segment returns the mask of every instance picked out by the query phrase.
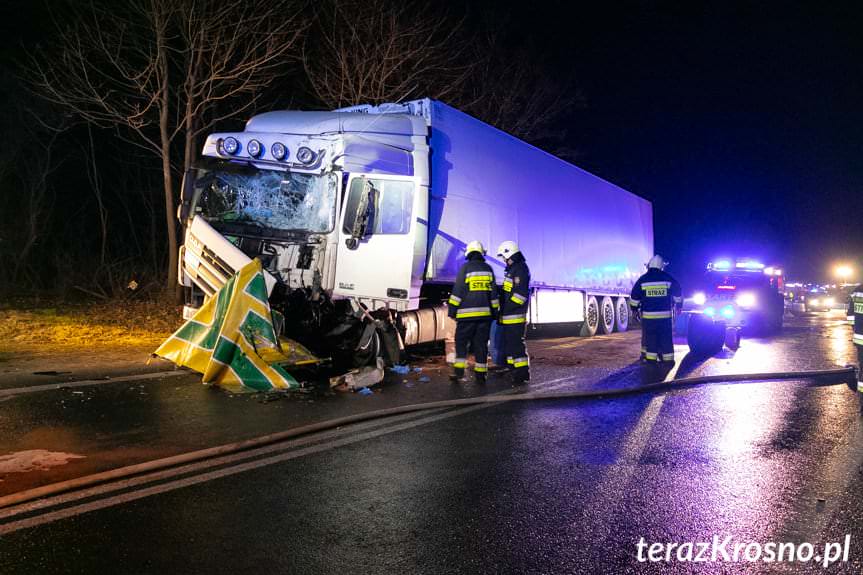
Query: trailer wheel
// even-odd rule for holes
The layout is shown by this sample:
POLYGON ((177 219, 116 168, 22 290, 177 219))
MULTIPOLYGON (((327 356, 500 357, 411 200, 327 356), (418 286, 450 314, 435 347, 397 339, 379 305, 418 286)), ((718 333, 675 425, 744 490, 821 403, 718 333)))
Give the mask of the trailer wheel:
POLYGON ((615 317, 615 309, 612 298, 605 296, 599 300, 599 319, 598 332, 601 334, 610 334, 614 331, 615 317))
POLYGON ((626 298, 622 297, 616 299, 615 312, 615 323, 614 330, 617 332, 625 332, 628 330, 629 318, 629 303, 626 298))
POLYGON ((595 296, 587 296, 585 308, 585 318, 580 331, 580 336, 585 337, 591 337, 596 334, 600 321, 600 314, 599 305, 595 296))

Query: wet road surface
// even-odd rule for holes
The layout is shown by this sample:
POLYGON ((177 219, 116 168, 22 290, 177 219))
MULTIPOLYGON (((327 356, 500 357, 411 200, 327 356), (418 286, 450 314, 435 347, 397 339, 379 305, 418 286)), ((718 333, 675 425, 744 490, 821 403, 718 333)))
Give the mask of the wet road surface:
MULTIPOLYGON (((0 555, 6 572, 234 573, 244 571, 312 573, 641 572, 823 572, 820 566, 797 563, 638 563, 636 545, 643 536, 647 542, 708 541, 715 535, 745 542, 806 541, 818 546, 852 535, 848 563, 832 565, 828 572, 859 572, 863 561, 863 504, 859 503, 863 438, 857 397, 845 385, 816 387, 805 381, 719 385, 610 399, 523 403, 442 410, 364 424, 290 442, 244 459, 202 466, 140 486, 132 486, 0 519, 0 555)), ((445 382, 446 369, 433 357, 418 375, 394 376, 372 397, 352 394, 265 402, 254 396, 233 396, 195 384, 191 375, 7 397, 0 405, 0 454, 41 449, 85 455, 50 470, 4 475, 4 493, 72 476, 254 436, 321 419, 395 405, 510 390, 504 382, 493 379, 484 390, 471 383, 453 386, 445 382)), ((746 341, 739 351, 700 362, 684 356, 675 369, 678 376, 829 368, 854 362, 850 332, 839 316, 796 319, 779 338, 746 341)), ((631 362, 638 352, 638 332, 588 340, 565 338, 532 340, 533 389, 595 389, 636 385, 663 376, 631 362)))

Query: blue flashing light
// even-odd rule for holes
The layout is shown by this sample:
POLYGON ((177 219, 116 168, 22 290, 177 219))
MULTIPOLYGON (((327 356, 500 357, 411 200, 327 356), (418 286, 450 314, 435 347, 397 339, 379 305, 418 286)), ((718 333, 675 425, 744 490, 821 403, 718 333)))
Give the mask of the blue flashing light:
POLYGON ((283 143, 279 142, 275 142, 271 147, 271 152, 273 156, 276 160, 280 161, 284 160, 287 156, 287 148, 283 143))
POLYGON ((228 137, 223 140, 222 145, 223 150, 228 154, 232 155, 236 154, 239 150, 239 143, 237 139, 232 137, 228 137))
POLYGON ((248 142, 247 147, 248 154, 252 157, 259 157, 263 151, 263 147, 259 141, 253 139, 248 142))
POLYGON ((731 262, 727 260, 720 260, 712 263, 712 268, 720 271, 725 271, 731 269, 731 262))
POLYGON ((729 319, 734 317, 735 313, 735 311, 733 307, 729 305, 726 305, 721 309, 721 313, 722 317, 729 319))
POLYGON ((704 310, 704 314, 710 317, 714 317, 716 312, 714 308, 712 307, 706 307, 704 310))

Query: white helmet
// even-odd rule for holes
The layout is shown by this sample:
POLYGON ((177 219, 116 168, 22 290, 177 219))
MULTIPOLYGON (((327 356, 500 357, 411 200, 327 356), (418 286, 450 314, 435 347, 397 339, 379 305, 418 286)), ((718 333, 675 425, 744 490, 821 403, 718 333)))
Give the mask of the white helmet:
POLYGON ((649 261, 647 265, 647 269, 660 269, 660 270, 664 269, 667 263, 662 256, 657 254, 652 257, 649 261))
POLYGON ((484 255, 486 252, 481 242, 477 240, 475 240, 468 243, 465 249, 465 256, 466 256, 473 252, 477 252, 484 255))
POLYGON ((521 251, 515 241, 503 241, 499 246, 497 250, 497 255, 505 260, 511 258, 515 254, 521 251))

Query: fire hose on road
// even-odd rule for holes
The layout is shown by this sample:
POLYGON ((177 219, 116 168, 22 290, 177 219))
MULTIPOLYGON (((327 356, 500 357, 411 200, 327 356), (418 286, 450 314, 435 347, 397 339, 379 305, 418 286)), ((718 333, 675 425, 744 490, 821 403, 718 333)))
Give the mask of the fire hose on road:
POLYGON ((603 399, 649 393, 658 393, 690 388, 707 384, 745 382, 751 383, 790 380, 815 379, 830 379, 832 383, 820 383, 816 386, 836 385, 844 383, 856 391, 855 369, 850 367, 836 369, 700 376, 668 380, 649 384, 613 389, 583 391, 537 392, 514 393, 505 395, 493 395, 437 401, 386 408, 324 421, 258 437, 132 465, 39 487, 0 497, 0 516, 7 515, 2 509, 62 493, 120 480, 143 474, 258 448, 301 436, 323 432, 350 425, 393 416, 432 410, 502 403, 551 400, 584 400, 603 399))

